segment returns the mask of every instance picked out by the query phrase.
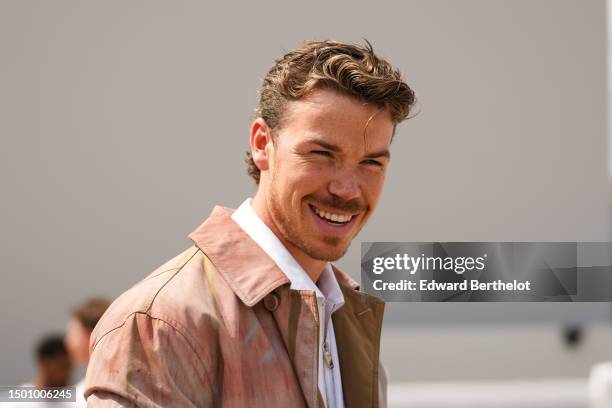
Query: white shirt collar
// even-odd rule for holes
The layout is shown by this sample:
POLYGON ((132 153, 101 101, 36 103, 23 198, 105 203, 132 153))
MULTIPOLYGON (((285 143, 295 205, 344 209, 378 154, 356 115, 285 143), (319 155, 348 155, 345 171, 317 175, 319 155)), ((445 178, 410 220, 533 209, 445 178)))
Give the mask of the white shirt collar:
POLYGON ((289 279, 291 289, 298 290, 313 290, 318 298, 325 300, 326 305, 331 306, 332 313, 344 304, 344 298, 342 292, 329 262, 325 264, 324 269, 319 279, 318 287, 303 269, 278 238, 260 218, 254 210, 251 204, 251 198, 247 198, 232 215, 232 219, 267 253, 289 279))

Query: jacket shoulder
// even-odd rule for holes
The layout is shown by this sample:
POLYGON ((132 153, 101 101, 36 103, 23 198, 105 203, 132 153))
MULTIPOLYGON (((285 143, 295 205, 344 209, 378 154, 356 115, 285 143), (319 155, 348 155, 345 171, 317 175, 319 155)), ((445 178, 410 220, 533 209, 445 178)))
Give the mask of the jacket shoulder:
POLYGON ((218 389, 214 384, 217 378, 219 333, 217 310, 212 287, 222 285, 218 278, 218 273, 206 255, 198 247, 193 246, 164 264, 144 279, 125 292, 112 303, 93 331, 90 342, 90 359, 87 370, 85 394, 88 399, 88 406, 104 406, 110 400, 122 406, 149 406, 142 401, 152 401, 158 406, 212 406, 218 389), (152 381, 151 372, 155 372, 155 381, 152 381))
POLYGON ((156 319, 161 319, 183 333, 193 333, 193 325, 199 323, 195 317, 211 319, 216 309, 211 302, 210 281, 207 282, 206 276, 215 273, 214 268, 206 256, 198 247, 194 245, 165 263, 159 267, 145 278, 133 286, 117 298, 106 311, 96 326, 91 336, 90 349, 93 350, 101 339, 109 333, 122 327, 130 317, 137 313, 156 319))

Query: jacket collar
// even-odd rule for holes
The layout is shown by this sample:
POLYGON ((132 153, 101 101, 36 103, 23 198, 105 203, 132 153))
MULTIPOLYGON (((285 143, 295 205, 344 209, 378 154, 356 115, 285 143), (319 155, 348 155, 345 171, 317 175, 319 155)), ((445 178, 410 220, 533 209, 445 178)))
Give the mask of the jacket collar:
POLYGON ((332 264, 332 268, 340 286, 344 286, 357 291, 360 287, 360 285, 347 274, 334 265, 332 264))
MULTIPOLYGON (((246 233, 231 217, 234 210, 219 206, 215 206, 209 217, 196 229, 188 237, 202 250, 220 272, 228 284, 245 305, 252 307, 272 291, 285 284, 290 284, 289 279, 269 256, 246 233)), ((331 266, 340 285, 356 290, 360 287, 352 278, 334 265, 331 266)))

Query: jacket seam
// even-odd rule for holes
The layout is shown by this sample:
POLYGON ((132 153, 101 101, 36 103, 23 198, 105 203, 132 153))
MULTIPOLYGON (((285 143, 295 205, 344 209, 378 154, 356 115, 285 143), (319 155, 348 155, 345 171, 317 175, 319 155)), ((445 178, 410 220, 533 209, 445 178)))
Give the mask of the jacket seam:
POLYGON ((194 346, 186 334, 176 326, 178 322, 171 323, 167 320, 162 318, 152 316, 152 315, 148 313, 139 312, 134 313, 137 314, 143 314, 147 316, 152 319, 160 321, 164 323, 179 334, 185 341, 198 361, 207 380, 210 385, 211 383, 210 378, 207 372, 206 366, 200 356, 197 352, 194 346))
POLYGON ((196 249, 192 255, 187 259, 184 262, 176 271, 173 275, 166 280, 158 289, 151 299, 145 311, 148 314, 150 311, 156 298, 159 294, 165 287, 177 274, 181 272, 181 271, 194 256, 199 252, 199 248, 196 247, 196 249))
POLYGON ((151 276, 149 276, 139 282, 140 283, 144 282, 149 280, 160 276, 168 272, 175 271, 181 268, 177 267, 174 267, 174 268, 167 269, 156 274, 151 276))
POLYGON ((139 311, 135 311, 126 316, 126 317, 122 324, 110 330, 98 339, 94 345, 92 349, 92 353, 103 338, 115 331, 124 327, 127 322, 132 316, 139 315, 144 315, 153 320, 159 321, 165 324, 177 333, 184 339, 192 353, 193 353, 198 361, 207 380, 210 385, 211 383, 210 377, 207 373, 206 366, 201 358, 198 354, 195 348, 190 340, 176 325, 177 322, 174 324, 163 318, 153 316, 148 312, 139 311))
MULTIPOLYGON (((157 296, 160 292, 166 285, 170 281, 174 278, 191 259, 198 253, 199 249, 196 247, 197 250, 179 267, 169 269, 155 276, 158 276, 169 271, 176 270, 176 271, 156 292, 151 299, 145 310, 137 310, 130 313, 126 315, 122 322, 118 325, 108 330, 97 339, 92 348, 92 352, 96 347, 99 342, 107 335, 112 332, 124 326, 126 322, 133 314, 140 313, 145 313, 150 315, 149 313, 154 302, 157 296)), ((149 278, 142 281, 148 280, 149 278)))

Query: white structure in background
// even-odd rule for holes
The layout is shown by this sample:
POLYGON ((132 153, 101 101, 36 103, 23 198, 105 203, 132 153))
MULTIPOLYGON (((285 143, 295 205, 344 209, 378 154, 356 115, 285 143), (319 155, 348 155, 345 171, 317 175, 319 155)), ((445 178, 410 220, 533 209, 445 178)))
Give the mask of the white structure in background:
POLYGON ((588 388, 589 400, 589 408, 608 408, 612 407, 612 362, 604 362, 594 366, 591 371, 590 375, 588 388))
MULTIPOLYGON (((418 384, 397 384, 389 386, 389 408, 537 408, 591 408, 587 401, 587 381, 580 379, 540 379, 536 380, 494 381, 440 382, 418 384)), ((610 408, 612 405, 601 405, 596 408, 603 407, 610 408)))
POLYGON ((612 7, 611 0, 607 0, 606 4, 607 6, 607 42, 608 46, 607 53, 607 70, 608 74, 607 76, 608 98, 608 169, 610 177, 612 178, 612 7))

